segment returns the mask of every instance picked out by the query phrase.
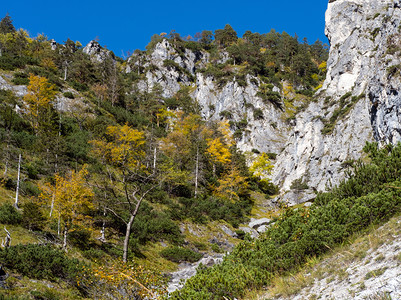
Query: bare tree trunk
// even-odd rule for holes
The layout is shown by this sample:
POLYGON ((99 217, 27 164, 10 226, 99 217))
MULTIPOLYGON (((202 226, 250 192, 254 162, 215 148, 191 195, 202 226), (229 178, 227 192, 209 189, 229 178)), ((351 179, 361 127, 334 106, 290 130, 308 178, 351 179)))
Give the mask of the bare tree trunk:
POLYGON ((64 70, 64 81, 68 80, 67 79, 67 65, 66 63, 64 70))
POLYGON ((134 196, 135 199, 137 199, 137 203, 133 212, 131 212, 131 214, 128 224, 127 222, 126 235, 124 240, 123 257, 123 261, 126 262, 127 262, 128 251, 128 247, 131 230, 132 225, 138 211, 141 204, 141 203, 148 192, 150 192, 153 188, 152 186, 152 188, 148 190, 138 199, 134 196))
POLYGON ((198 185, 199 169, 199 147, 197 147, 196 159, 195 174, 195 198, 197 197, 198 189, 198 185))
POLYGON ((63 250, 65 250, 66 252, 67 248, 67 239, 68 229, 67 225, 65 225, 64 230, 63 236, 64 234, 63 243, 63 250))
POLYGON ((4 229, 5 230, 7 234, 4 243, 2 240, 2 245, 4 248, 8 248, 10 246, 11 242, 11 235, 10 233, 6 228, 5 226, 4 229))
POLYGON ((58 224, 57 233, 59 237, 60 235, 60 229, 61 217, 59 213, 58 224))
POLYGON ((50 216, 49 214, 50 218, 51 218, 54 207, 55 196, 55 192, 54 194, 53 192, 51 205, 50 216))
POLYGON ((105 234, 105 226, 106 220, 105 222, 106 214, 106 208, 104 208, 103 218, 102 225, 101 234, 100 241, 104 243, 105 241, 106 243, 105 234))
POLYGON ((126 264, 127 261, 128 251, 129 240, 131 231, 131 227, 135 218, 135 215, 132 214, 130 217, 129 221, 126 226, 126 233, 124 241, 123 250, 123 260, 126 264))
POLYGON ((20 180, 20 176, 21 160, 21 154, 19 154, 18 172, 17 179, 16 195, 15 200, 15 205, 14 203, 15 208, 18 208, 19 196, 20 180))
POLYGON ((155 145, 154 151, 153 164, 153 169, 155 173, 156 168, 157 154, 157 148, 155 145))

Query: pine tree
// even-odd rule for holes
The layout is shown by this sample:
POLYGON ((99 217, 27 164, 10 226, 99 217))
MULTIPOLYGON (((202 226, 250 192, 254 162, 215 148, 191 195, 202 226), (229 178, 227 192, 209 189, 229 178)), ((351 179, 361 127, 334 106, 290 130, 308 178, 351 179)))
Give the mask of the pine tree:
POLYGON ((12 20, 8 13, 7 13, 5 17, 0 21, 0 34, 4 34, 17 32, 12 22, 12 20))
POLYGON ((225 29, 219 29, 215 31, 215 42, 219 45, 223 47, 225 47, 229 46, 237 41, 238 39, 236 31, 228 24, 226 24, 224 28, 225 29))

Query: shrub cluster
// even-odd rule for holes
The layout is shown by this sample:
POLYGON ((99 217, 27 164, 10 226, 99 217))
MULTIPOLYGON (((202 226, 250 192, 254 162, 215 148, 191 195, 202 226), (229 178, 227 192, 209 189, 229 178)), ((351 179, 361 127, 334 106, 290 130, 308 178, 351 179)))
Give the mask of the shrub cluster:
POLYGON ((5 224, 15 225, 20 223, 22 220, 22 215, 18 212, 16 208, 10 204, 7 203, 0 206, 0 223, 5 224))
POLYGON ((234 202, 229 202, 221 200, 212 196, 212 197, 187 198, 183 197, 178 199, 178 204, 174 205, 171 205, 170 212, 173 219, 178 220, 183 220, 188 218, 197 223, 205 223, 209 220, 225 220, 235 227, 238 227, 239 223, 244 221, 246 214, 250 213, 252 205, 251 199, 248 197, 243 197, 240 201, 234 202))
POLYGON ((70 259, 65 256, 65 253, 60 250, 55 249, 48 245, 37 245, 31 244, 29 245, 19 245, 10 247, 0 251, 0 260, 5 268, 12 269, 25 276, 36 279, 46 279, 54 281, 59 279, 63 279, 75 284, 76 278, 82 269, 82 265, 77 259, 70 259))
POLYGON ((184 261, 191 262, 195 262, 202 258, 202 254, 191 250, 191 249, 180 247, 172 246, 174 247, 170 247, 166 248, 159 253, 165 258, 174 262, 180 262, 184 261))

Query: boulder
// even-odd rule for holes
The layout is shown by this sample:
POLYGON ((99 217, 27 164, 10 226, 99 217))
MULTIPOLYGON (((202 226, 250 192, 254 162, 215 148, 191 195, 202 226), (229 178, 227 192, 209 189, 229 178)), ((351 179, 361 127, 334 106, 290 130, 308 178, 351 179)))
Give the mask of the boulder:
POLYGON ((241 226, 243 227, 239 227, 239 229, 244 231, 246 233, 251 234, 249 235, 253 238, 257 238, 259 235, 259 233, 254 229, 249 227, 241 226))
POLYGON ((267 218, 255 219, 252 218, 250 223, 247 225, 251 228, 256 229, 261 226, 270 224, 272 220, 267 218))

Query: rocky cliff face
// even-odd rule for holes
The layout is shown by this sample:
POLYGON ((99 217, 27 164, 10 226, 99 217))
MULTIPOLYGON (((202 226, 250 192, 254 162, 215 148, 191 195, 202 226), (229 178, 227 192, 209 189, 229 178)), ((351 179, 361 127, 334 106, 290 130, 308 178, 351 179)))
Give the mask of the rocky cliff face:
POLYGON ((207 119, 221 119, 221 113, 227 112, 231 115, 231 119, 235 121, 246 120, 248 124, 243 133, 243 137, 237 141, 241 151, 250 151, 254 149, 264 152, 280 153, 286 140, 285 128, 288 127, 281 116, 282 112, 270 104, 265 104, 257 94, 260 82, 258 78, 248 75, 246 79, 246 85, 241 84, 235 80, 227 82, 224 86, 220 87, 214 77, 205 75, 198 71, 207 67, 209 63, 218 64, 225 63, 228 59, 228 54, 224 52, 220 53, 218 58, 211 59, 209 53, 204 51, 192 51, 186 48, 184 53, 178 53, 166 39, 157 44, 150 55, 134 54, 129 60, 126 72, 133 72, 138 66, 144 70, 146 79, 139 81, 133 90, 150 92, 157 83, 162 89, 162 96, 167 98, 172 97, 184 86, 191 86, 191 97, 198 102, 201 107, 203 116, 207 119), (253 112, 258 109, 262 110, 263 116, 254 117, 253 112))
MULTIPOLYGON (((203 116, 207 119, 220 119, 223 112, 228 112, 234 121, 246 120, 247 125, 237 143, 242 151, 250 151, 256 149, 262 152, 273 152, 278 154, 273 174, 273 182, 281 186, 283 191, 290 191, 295 180, 306 183, 310 189, 302 192, 288 193, 282 198, 293 203, 310 199, 314 190, 324 190, 328 184, 337 184, 344 176, 347 163, 351 160, 360 158, 365 141, 378 141, 382 143, 394 143, 401 140, 401 98, 399 94, 401 76, 400 72, 401 32, 400 26, 401 14, 401 1, 385 0, 338 0, 329 2, 326 14, 326 33, 330 41, 331 47, 326 81, 313 102, 312 102, 290 122, 286 121, 286 112, 264 102, 257 94, 260 82, 258 78, 247 75, 245 85, 234 79, 219 87, 214 78, 198 71, 210 63, 225 62, 228 58, 225 52, 213 62, 208 52, 196 52, 186 49, 184 53, 177 53, 167 40, 157 44, 151 55, 134 55, 131 59, 131 65, 140 65, 146 69, 146 79, 139 82, 136 88, 142 91, 149 90, 157 83, 161 86, 165 97, 172 97, 183 86, 191 86, 191 97, 200 104, 203 116), (254 109, 262 110, 264 116, 255 118, 254 109), (166 64, 166 60, 174 63, 166 64)), ((131 66, 126 71, 131 72, 131 66)))
POLYGON ((206 77, 202 74, 198 74, 196 83, 196 87, 193 96, 201 106, 204 117, 208 119, 220 119, 223 112, 230 112, 232 119, 237 121, 246 120, 248 124, 242 135, 242 138, 238 139, 238 146, 243 151, 252 151, 252 149, 256 149, 262 152, 280 153, 284 145, 286 138, 286 129, 288 126, 282 117, 282 111, 276 108, 271 104, 264 103, 261 98, 257 96, 258 89, 260 84, 257 78, 248 75, 246 78, 246 86, 241 86, 236 80, 227 83, 223 88, 219 88, 212 77, 206 77), (258 109, 263 112, 263 117, 257 117, 253 112, 258 109))
POLYGON ((331 42, 331 48, 328 73, 328 79, 325 84, 328 93, 332 94, 351 91, 355 94, 360 93, 365 93, 369 100, 369 110, 372 127, 375 139, 382 143, 395 143, 401 140, 400 105, 401 99, 399 95, 400 85, 400 70, 401 30, 400 26, 401 18, 401 2, 389 0, 383 1, 355 1, 337 1, 330 4, 326 14, 326 32, 331 42))
POLYGON ((331 43, 327 77, 319 96, 318 104, 311 104, 306 111, 297 116, 297 124, 278 160, 274 174, 274 181, 281 184, 285 190, 289 188, 291 182, 302 175, 308 177, 310 186, 321 191, 329 181, 336 185, 344 176, 343 167, 349 159, 359 158, 365 141, 377 141, 383 144, 400 142, 400 91, 400 62, 399 58, 401 42, 400 27, 401 14, 400 1, 337 0, 329 2, 326 14, 326 33, 331 43), (328 120, 341 110, 344 103, 340 100, 348 95, 358 98, 348 112, 337 119, 331 134, 321 135, 323 125, 322 120, 328 120))

